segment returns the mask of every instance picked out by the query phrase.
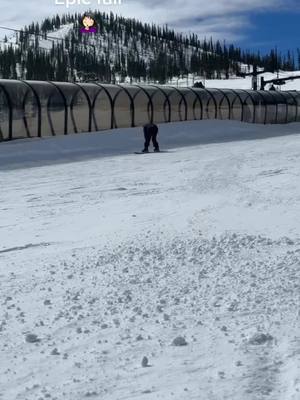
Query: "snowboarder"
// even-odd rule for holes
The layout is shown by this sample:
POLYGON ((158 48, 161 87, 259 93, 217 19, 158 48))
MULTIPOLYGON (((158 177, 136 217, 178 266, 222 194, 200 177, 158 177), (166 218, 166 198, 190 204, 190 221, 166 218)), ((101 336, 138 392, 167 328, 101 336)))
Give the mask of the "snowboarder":
POLYGON ((143 127, 145 140, 144 148, 142 151, 143 153, 147 153, 149 152, 148 148, 151 140, 152 138, 153 147, 154 145, 154 150, 155 152, 159 152, 159 145, 157 141, 158 128, 156 124, 150 123, 148 123, 143 127))

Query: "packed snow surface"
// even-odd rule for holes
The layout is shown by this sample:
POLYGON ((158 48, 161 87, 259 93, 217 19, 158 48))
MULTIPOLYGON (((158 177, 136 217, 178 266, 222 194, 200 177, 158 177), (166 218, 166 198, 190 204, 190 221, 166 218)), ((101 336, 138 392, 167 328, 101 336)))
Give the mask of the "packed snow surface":
POLYGON ((300 394, 300 124, 281 126, 250 125, 227 121, 203 121, 160 126, 159 140, 166 153, 134 155, 134 151, 141 149, 143 140, 141 129, 126 129, 102 133, 0 143, 0 400, 82 400, 86 398, 106 400, 162 399, 191 400, 299 400, 300 394))
MULTIPOLYGON (((243 78, 231 76, 230 79, 206 79, 202 76, 198 76, 190 74, 183 78, 175 78, 171 79, 168 83, 174 86, 180 87, 193 86, 195 82, 202 82, 208 90, 210 88, 229 89, 237 89, 252 90, 252 76, 247 76, 243 78)), ((284 71, 280 70, 280 71, 272 73, 267 72, 262 74, 258 75, 258 87, 260 90, 261 84, 261 77, 264 77, 265 81, 274 79, 278 78, 299 77, 300 75, 300 71, 284 71)), ((286 81, 284 85, 274 85, 277 91, 287 91, 300 90, 300 78, 286 81)), ((249 73, 248 69, 246 65, 242 65, 242 72, 249 73)), ((265 89, 268 90, 272 85, 271 83, 266 84, 265 89)), ((250 66, 250 70, 252 73, 253 68, 250 66)))

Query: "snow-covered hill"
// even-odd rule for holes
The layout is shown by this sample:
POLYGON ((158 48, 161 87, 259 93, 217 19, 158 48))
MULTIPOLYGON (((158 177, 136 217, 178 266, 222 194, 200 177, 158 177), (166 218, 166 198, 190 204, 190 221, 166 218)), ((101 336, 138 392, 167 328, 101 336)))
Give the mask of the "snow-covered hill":
POLYGON ((277 126, 249 125, 231 121, 201 121, 196 122, 160 125, 160 145, 169 152, 143 155, 132 154, 143 142, 141 129, 124 129, 111 132, 0 143, 0 150, 0 198, 0 283, 1 287, 0 352, 0 398, 4 400, 35 400, 39 399, 80 400, 87 398, 106 400, 144 399, 185 400, 201 399, 220 400, 298 400, 300 393, 300 307, 300 232, 299 228, 300 212, 300 124, 277 126))
POLYGON ((264 55, 254 54, 247 50, 243 50, 233 45, 211 39, 201 38, 192 33, 185 35, 163 26, 145 24, 135 19, 130 19, 112 14, 106 14, 95 10, 94 17, 98 29, 96 34, 87 35, 80 33, 83 15, 65 15, 46 18, 38 23, 34 23, 12 35, 13 28, 0 26, 2 38, 7 29, 8 42, 0 45, 1 58, 0 77, 7 79, 17 78, 24 79, 69 81, 84 81, 97 80, 108 83, 129 81, 133 82, 164 83, 171 79, 181 77, 190 74, 192 81, 196 79, 191 74, 199 74, 211 79, 233 78, 252 69, 252 64, 271 70, 278 68, 289 70, 296 69, 298 64, 289 53, 275 57, 274 49, 264 55))
MULTIPOLYGON (((207 79, 203 76, 199 76, 195 74, 189 74, 184 77, 173 78, 166 83, 169 85, 180 87, 192 87, 196 81, 200 81, 208 88, 220 88, 241 89, 252 90, 252 80, 251 76, 240 78, 232 74, 229 79, 221 79, 207 79)), ((67 24, 56 30, 49 33, 46 40, 41 38, 39 40, 39 48, 50 51, 53 45, 53 44, 58 45, 67 37, 72 33, 73 28, 73 24, 67 24)), ((300 76, 300 71, 284 71, 280 70, 279 73, 267 73, 259 75, 258 80, 258 87, 260 87, 260 80, 262 76, 267 80, 279 77, 280 78, 295 76, 300 76)), ((275 86, 277 90, 300 90, 300 79, 296 79, 293 81, 288 81, 282 86, 275 86)), ((0 49, 8 48, 11 44, 14 48, 18 48, 15 35, 11 34, 8 38, 8 43, 0 43, 0 49)), ((107 38, 101 39, 101 51, 100 53, 103 57, 107 51, 109 51, 110 42, 107 38)), ((132 82, 137 84, 136 80, 129 77, 122 78, 118 73, 115 77, 117 83, 124 81, 128 83, 132 82)), ((253 70, 253 66, 240 63, 241 72, 250 72, 253 70)), ((144 54, 141 48, 140 50, 143 57, 147 60, 154 56, 147 53, 147 50, 144 54)), ((97 41, 90 39, 89 44, 90 47, 97 45, 97 41)), ((122 48, 126 55, 129 48, 122 48)), ((31 42, 34 43, 34 36, 31 36, 31 42)), ((268 89, 271 84, 267 84, 265 89, 268 89)), ((86 46, 82 46, 83 50, 86 46)))

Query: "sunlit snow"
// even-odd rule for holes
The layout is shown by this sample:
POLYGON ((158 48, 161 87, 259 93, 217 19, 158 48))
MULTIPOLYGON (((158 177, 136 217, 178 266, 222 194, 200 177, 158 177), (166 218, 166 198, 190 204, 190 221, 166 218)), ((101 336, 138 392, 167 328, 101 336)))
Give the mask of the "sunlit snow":
POLYGON ((166 153, 139 155, 132 154, 143 147, 141 128, 0 143, 0 400, 47 399, 82 400, 86 398, 106 400, 160 399, 193 400, 298 400, 300 396, 300 140, 300 124, 263 126, 227 121, 203 121, 160 125, 159 142, 166 153))

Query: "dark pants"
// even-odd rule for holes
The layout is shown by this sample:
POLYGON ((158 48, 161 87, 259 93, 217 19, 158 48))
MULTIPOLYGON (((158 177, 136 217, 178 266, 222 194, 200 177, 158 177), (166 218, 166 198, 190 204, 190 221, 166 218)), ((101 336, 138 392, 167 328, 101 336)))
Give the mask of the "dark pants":
POLYGON ((151 138, 154 148, 154 149, 159 150, 159 145, 156 138, 158 133, 157 127, 151 127, 149 128, 145 127, 144 130, 144 135, 145 139, 144 148, 148 150, 148 148, 150 144, 151 138))

